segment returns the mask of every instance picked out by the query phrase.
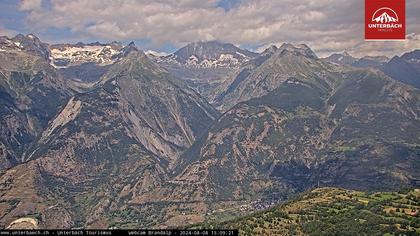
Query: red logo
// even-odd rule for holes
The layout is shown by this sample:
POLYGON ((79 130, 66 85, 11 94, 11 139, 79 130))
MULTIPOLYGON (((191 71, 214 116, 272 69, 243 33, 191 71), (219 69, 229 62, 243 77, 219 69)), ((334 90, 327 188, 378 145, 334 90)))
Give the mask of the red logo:
POLYGON ((405 0, 365 0, 365 40, 404 40, 406 32, 405 29, 406 28, 405 21, 405 0))

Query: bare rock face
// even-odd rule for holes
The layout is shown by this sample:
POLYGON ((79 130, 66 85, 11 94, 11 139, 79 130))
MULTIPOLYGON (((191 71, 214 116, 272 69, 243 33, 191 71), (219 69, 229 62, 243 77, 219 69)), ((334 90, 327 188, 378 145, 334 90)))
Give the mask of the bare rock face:
POLYGON ((130 107, 126 113, 126 117, 133 125, 133 130, 137 138, 144 146, 149 147, 154 154, 166 157, 168 160, 176 158, 176 153, 189 146, 206 130, 210 123, 220 115, 213 108, 193 90, 187 88, 183 83, 172 77, 151 61, 142 53, 136 51, 129 55, 113 68, 109 72, 104 81, 105 85, 110 84, 118 89, 124 102, 130 107))

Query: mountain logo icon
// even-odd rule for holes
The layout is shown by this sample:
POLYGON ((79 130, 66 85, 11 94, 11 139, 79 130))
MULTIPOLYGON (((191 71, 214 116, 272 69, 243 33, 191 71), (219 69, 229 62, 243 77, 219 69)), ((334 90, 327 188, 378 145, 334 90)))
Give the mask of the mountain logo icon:
POLYGON ((365 40, 406 40, 406 17, 405 0, 365 0, 365 40))
POLYGON ((396 23, 400 20, 398 20, 398 16, 396 12, 390 8, 386 7, 382 7, 384 8, 381 8, 376 11, 375 12, 372 17, 372 22, 381 23, 381 24, 386 23, 396 23))

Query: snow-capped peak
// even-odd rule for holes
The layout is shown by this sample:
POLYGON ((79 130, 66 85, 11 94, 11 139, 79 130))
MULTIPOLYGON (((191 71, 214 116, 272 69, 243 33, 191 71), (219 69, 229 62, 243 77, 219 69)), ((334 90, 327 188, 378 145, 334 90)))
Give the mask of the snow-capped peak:
POLYGON ((106 44, 102 44, 98 43, 88 44, 79 43, 77 44, 53 45, 51 47, 51 64, 56 67, 61 68, 77 65, 90 62, 96 63, 100 65, 108 65, 114 63, 121 51, 123 45, 116 43, 106 44))

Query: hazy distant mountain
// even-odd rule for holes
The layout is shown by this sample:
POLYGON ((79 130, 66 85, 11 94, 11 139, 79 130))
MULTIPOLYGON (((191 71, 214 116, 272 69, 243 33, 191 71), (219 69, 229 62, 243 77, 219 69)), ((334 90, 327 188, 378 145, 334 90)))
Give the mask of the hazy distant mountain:
POLYGON ((419 63, 420 59, 420 50, 418 49, 410 52, 405 53, 400 57, 411 62, 415 63, 419 63))
POLYGON ((384 73, 393 78, 404 83, 411 85, 417 88, 420 88, 420 50, 416 50, 411 52, 406 53, 400 57, 396 56, 394 57, 387 63, 382 66, 381 69, 384 73))
POLYGON ((384 56, 365 56, 361 58, 357 58, 352 56, 346 52, 342 53, 344 54, 336 54, 338 53, 333 54, 326 58, 325 59, 325 60, 336 64, 343 65, 348 65, 360 68, 379 68, 389 61, 389 58, 388 58, 384 56))
POLYGON ((391 59, 387 57, 383 56, 367 56, 360 58, 356 58, 351 56, 347 53, 341 54, 333 54, 324 60, 337 64, 343 65, 347 65, 360 68, 372 68, 379 69, 392 78, 404 83, 411 85, 415 87, 420 88, 420 50, 414 50, 414 51, 406 53, 400 57, 396 56, 391 59))
POLYGON ((384 56, 366 56, 359 59, 355 62, 352 65, 352 66, 360 68, 380 68, 386 63, 389 61, 389 58, 388 58, 384 56))

